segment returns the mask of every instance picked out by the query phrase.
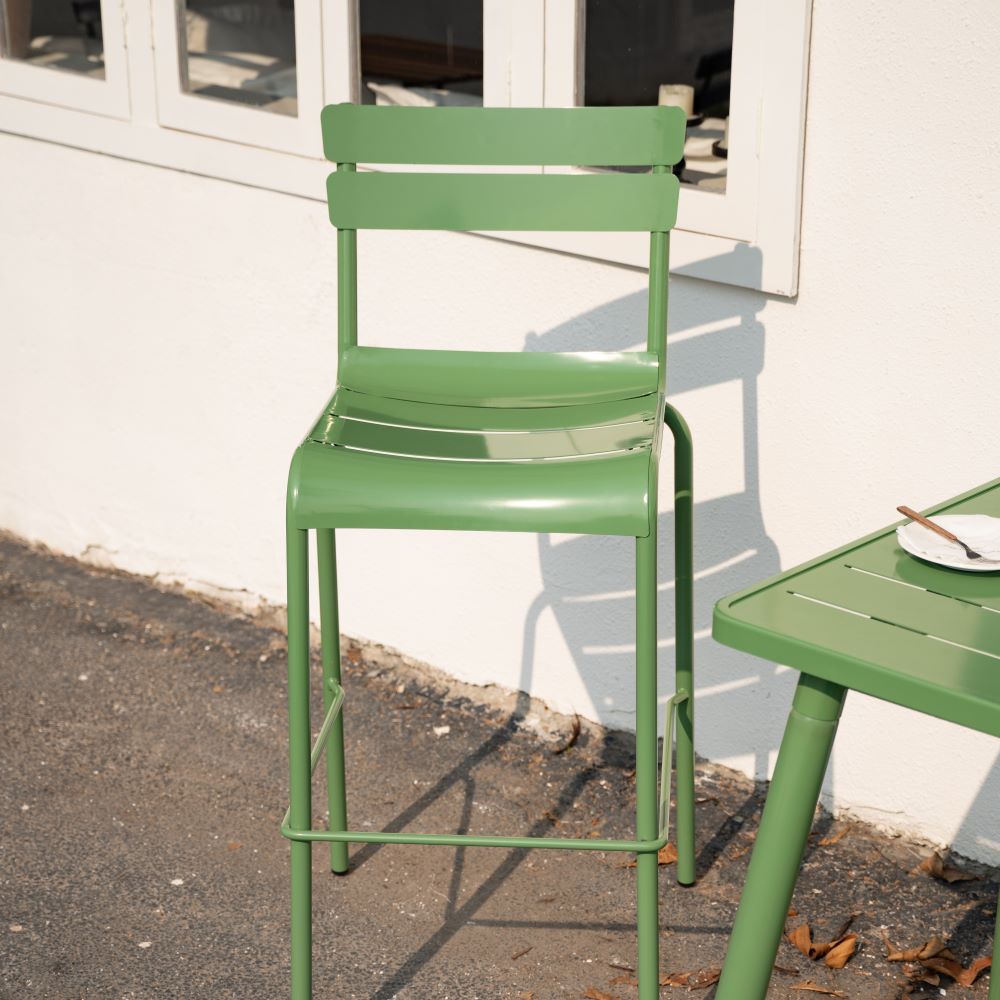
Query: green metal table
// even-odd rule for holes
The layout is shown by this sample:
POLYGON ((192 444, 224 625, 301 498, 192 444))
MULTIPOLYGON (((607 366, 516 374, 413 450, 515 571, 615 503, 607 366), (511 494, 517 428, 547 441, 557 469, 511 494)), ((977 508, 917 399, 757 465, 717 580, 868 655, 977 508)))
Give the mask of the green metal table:
MULTIPOLYGON (((714 611, 713 634, 722 643, 795 668, 801 672, 760 826, 715 1000, 764 1000, 767 987, 848 688, 995 736, 1000 736, 1000 573, 971 573, 921 562, 903 551, 896 538, 894 525, 718 602, 714 611)), ((1000 479, 945 502, 926 513, 1000 514, 1000 479)), ((991 977, 989 1000, 1000 1000, 1000 976, 991 977)), ((994 936, 994 961, 1000 959, 994 936)))

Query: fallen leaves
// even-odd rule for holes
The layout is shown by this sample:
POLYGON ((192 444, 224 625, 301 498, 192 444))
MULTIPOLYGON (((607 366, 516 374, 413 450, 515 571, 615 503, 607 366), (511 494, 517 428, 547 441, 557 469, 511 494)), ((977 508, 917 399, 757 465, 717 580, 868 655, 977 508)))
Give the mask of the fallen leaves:
POLYGON ((624 985, 636 987, 639 985, 638 979, 633 975, 626 973, 616 976, 609 980, 609 985, 624 985))
POLYGON ((835 935, 828 942, 814 942, 809 924, 805 922, 797 927, 787 935, 789 942, 813 961, 823 959, 825 965, 832 969, 842 969, 856 951, 858 934, 848 930, 854 919, 853 914, 844 923, 835 935))
POLYGON ((847 998, 848 994, 844 992, 822 986, 810 980, 790 986, 790 990, 805 991, 821 994, 838 998, 847 998))
POLYGON ((560 755, 571 749, 576 743, 581 733, 581 720, 579 714, 575 714, 572 721, 570 734, 566 740, 552 749, 553 755, 560 755))
POLYGON ((969 987, 974 983, 980 973, 991 967, 992 959, 988 956, 984 956, 977 959, 966 969, 955 959, 940 956, 921 962, 924 966, 935 972, 950 976, 955 982, 964 987, 969 987))
POLYGON ((952 884, 961 881, 976 881, 981 877, 965 871, 945 861, 939 853, 935 851, 921 862, 912 872, 923 872, 952 884))
POLYGON ((886 949, 886 960, 892 962, 917 963, 913 968, 907 970, 908 978, 931 983, 937 985, 936 976, 942 974, 948 976, 963 987, 970 987, 982 972, 991 966, 991 957, 985 956, 975 959, 968 968, 962 966, 954 954, 941 939, 935 936, 920 946, 904 949, 893 946, 887 935, 883 931, 883 939, 886 949))
POLYGON ((852 823, 844 823, 836 832, 819 840, 819 845, 824 846, 830 846, 836 844, 846 836, 852 827, 852 823))
POLYGON ((911 962, 934 957, 946 950, 946 946, 942 940, 935 936, 922 945, 907 949, 900 949, 892 945, 887 935, 883 931, 883 939, 886 949, 886 960, 890 962, 911 962))
POLYGON ((689 989, 700 989, 709 987, 718 981, 721 975, 721 968, 707 968, 694 971, 672 973, 661 977, 660 986, 683 986, 689 989))
MULTIPOLYGON (((658 866, 664 866, 675 863, 678 859, 677 850, 674 844, 668 843, 657 852, 658 866)), ((637 868, 637 859, 634 858, 622 865, 625 868, 637 868)))
POLYGON ((612 994, 607 993, 593 986, 589 986, 583 994, 583 997, 587 1000, 619 1000, 621 999, 612 994))
POLYGON ((674 844, 668 843, 658 851, 657 858, 659 866, 669 865, 675 863, 678 859, 677 849, 674 844))

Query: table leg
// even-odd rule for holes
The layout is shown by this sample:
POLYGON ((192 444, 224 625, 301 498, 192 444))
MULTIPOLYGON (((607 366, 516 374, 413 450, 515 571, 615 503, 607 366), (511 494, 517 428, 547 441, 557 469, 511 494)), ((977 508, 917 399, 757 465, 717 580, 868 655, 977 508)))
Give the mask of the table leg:
POLYGON ((841 686, 802 674, 799 680, 764 810, 715 1000, 764 1000, 766 992, 843 706, 846 690, 841 686))

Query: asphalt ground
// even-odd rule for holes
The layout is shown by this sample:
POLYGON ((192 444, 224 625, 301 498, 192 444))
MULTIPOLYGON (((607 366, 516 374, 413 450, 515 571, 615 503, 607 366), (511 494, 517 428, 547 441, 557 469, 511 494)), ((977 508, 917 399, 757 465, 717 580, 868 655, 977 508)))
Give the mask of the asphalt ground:
MULTIPOLYGON (((275 998, 288 995, 287 845, 277 832, 286 801, 284 636, 279 628, 124 574, 94 568, 0 537, 0 997, 121 1000, 275 998)), ((322 846, 315 849, 316 1000, 634 998, 634 872, 620 854, 357 846, 347 878, 330 875, 322 846)), ((630 838, 634 803, 629 736, 587 726, 570 749, 571 721, 552 716, 541 729, 523 704, 506 711, 347 641, 344 648, 350 821, 361 828, 630 838)), ((819 812, 787 928, 809 922, 815 942, 831 940, 849 919, 857 950, 843 969, 832 969, 783 942, 768 997, 792 1000, 824 995, 795 988, 807 982, 855 1000, 940 996, 986 998, 989 973, 965 989, 944 975, 936 985, 919 980, 920 966, 887 961, 884 937, 904 949, 941 937, 963 967, 991 952, 997 874, 958 857, 936 875, 918 869, 930 848, 819 812)), ((699 881, 693 889, 676 886, 671 864, 661 866, 663 976, 709 971, 721 965, 766 789, 706 762, 699 767, 699 881)), ((714 989, 664 985, 662 995, 712 998, 714 989)), ((322 775, 316 775, 317 812, 322 814, 322 775)))

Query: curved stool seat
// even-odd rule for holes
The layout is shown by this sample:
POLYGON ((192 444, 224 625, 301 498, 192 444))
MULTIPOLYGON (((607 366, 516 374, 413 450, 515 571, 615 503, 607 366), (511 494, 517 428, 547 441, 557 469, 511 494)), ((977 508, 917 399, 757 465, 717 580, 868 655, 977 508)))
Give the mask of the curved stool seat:
POLYGON ((655 440, 663 401, 657 391, 655 358, 643 353, 598 355, 490 355, 484 359, 473 352, 418 352, 355 348, 347 354, 376 351, 388 372, 375 363, 370 373, 348 364, 340 375, 343 382, 295 455, 290 476, 289 510, 298 528, 366 527, 590 533, 646 536, 649 532, 649 475, 655 471, 655 440), (380 396, 345 385, 393 393, 380 396), (493 367, 492 358, 505 359, 507 367, 493 367), (538 395, 530 393, 532 380, 538 383, 538 395))

